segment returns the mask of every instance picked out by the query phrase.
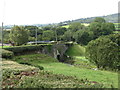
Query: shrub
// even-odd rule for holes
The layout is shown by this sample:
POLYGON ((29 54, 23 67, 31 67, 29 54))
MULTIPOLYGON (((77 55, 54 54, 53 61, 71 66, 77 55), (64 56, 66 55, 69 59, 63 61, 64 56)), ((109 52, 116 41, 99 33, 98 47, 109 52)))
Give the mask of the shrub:
POLYGON ((87 46, 86 51, 86 55, 89 60, 97 65, 98 68, 105 68, 118 69, 119 71, 120 63, 119 59, 120 55, 120 41, 119 37, 120 39, 120 34, 113 34, 106 36, 102 36, 97 39, 90 42, 87 46))
POLYGON ((10 51, 2 49, 2 58, 12 58, 14 55, 12 51, 10 51))

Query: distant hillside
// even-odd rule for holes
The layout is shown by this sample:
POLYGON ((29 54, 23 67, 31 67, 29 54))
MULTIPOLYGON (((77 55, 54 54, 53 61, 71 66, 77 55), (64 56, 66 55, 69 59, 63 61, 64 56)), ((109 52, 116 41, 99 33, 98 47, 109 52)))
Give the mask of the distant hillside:
MULTIPOLYGON (((74 20, 62 21, 64 22, 56 23, 42 24, 33 24, 33 26, 37 26, 40 27, 50 25, 57 25, 57 24, 61 26, 69 24, 75 22, 86 23, 90 23, 97 17, 90 17, 86 18, 82 18, 74 20)), ((103 16, 96 16, 98 17, 102 17, 108 22, 117 23, 118 21, 118 13, 115 14, 114 14, 103 16)), ((8 29, 9 29, 15 25, 6 25, 5 28, 8 29)), ((22 26, 26 26, 28 25, 24 25, 22 26)))
MULTIPOLYGON (((70 22, 70 20, 62 22, 59 23, 59 25, 65 24, 69 24, 75 22, 86 23, 90 23, 97 17, 90 17, 88 18, 82 18, 74 20, 71 20, 70 22)), ((102 17, 108 22, 117 23, 118 21, 118 13, 115 14, 114 14, 103 16, 96 16, 98 17, 102 17)))

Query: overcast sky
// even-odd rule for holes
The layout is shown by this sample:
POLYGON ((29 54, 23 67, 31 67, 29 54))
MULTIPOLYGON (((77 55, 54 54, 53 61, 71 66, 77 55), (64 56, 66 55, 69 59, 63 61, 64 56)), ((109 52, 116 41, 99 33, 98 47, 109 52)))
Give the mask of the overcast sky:
POLYGON ((32 24, 42 24, 51 23, 55 23, 68 20, 72 20, 82 18, 97 16, 101 16, 106 15, 113 14, 118 12, 118 1, 120 0, 0 0, 0 6, 2 6, 2 8, 0 8, 0 19, 1 23, 3 21, 5 25, 13 24, 17 25, 32 24))

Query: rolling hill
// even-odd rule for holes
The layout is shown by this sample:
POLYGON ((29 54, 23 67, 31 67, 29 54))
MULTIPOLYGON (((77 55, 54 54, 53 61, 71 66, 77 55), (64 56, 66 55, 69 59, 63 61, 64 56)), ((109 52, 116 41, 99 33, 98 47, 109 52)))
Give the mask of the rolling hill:
MULTIPOLYGON (((81 18, 73 20, 69 20, 58 23, 53 23, 49 24, 51 23, 47 24, 33 24, 33 26, 38 26, 38 27, 50 25, 58 25, 62 26, 67 25, 74 22, 86 23, 90 23, 97 17, 103 17, 107 22, 118 23, 118 13, 114 13, 116 14, 112 14, 104 16, 88 17, 89 18, 81 18)), ((8 29, 9 29, 15 25, 6 25, 5 28, 8 29)), ((24 25, 22 26, 26 26, 28 25, 24 25)))
MULTIPOLYGON (((60 22, 59 25, 69 24, 74 22, 87 23, 91 23, 96 17, 90 17, 86 18, 82 18, 73 20, 63 21, 65 22, 60 22)), ((97 16, 97 17, 101 17, 105 19, 107 22, 118 23, 118 13, 114 14, 112 14, 104 16, 97 16)))

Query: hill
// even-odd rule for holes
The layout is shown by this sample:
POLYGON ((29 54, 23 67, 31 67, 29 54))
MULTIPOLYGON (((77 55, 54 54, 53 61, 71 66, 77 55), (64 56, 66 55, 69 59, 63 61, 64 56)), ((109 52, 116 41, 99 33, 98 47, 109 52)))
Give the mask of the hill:
POLYGON ((112 14, 104 16, 99 16, 93 17, 83 18, 72 20, 70 22, 70 20, 62 22, 59 23, 59 25, 69 24, 74 22, 87 23, 91 23, 96 17, 100 17, 104 18, 107 22, 118 23, 118 13, 114 14, 112 14))
MULTIPOLYGON (((107 22, 118 23, 118 13, 114 13, 116 14, 112 14, 104 16, 98 16, 94 17, 82 18, 73 20, 69 20, 58 23, 54 23, 44 24, 33 24, 33 26, 44 27, 42 26, 53 25, 61 25, 59 26, 67 25, 74 22, 86 23, 90 23, 97 17, 103 17, 107 22)), ((5 28, 7 29, 11 29, 11 27, 15 26, 13 25, 6 25, 5 28)), ((22 25, 25 26, 29 26, 27 25, 22 25)))

